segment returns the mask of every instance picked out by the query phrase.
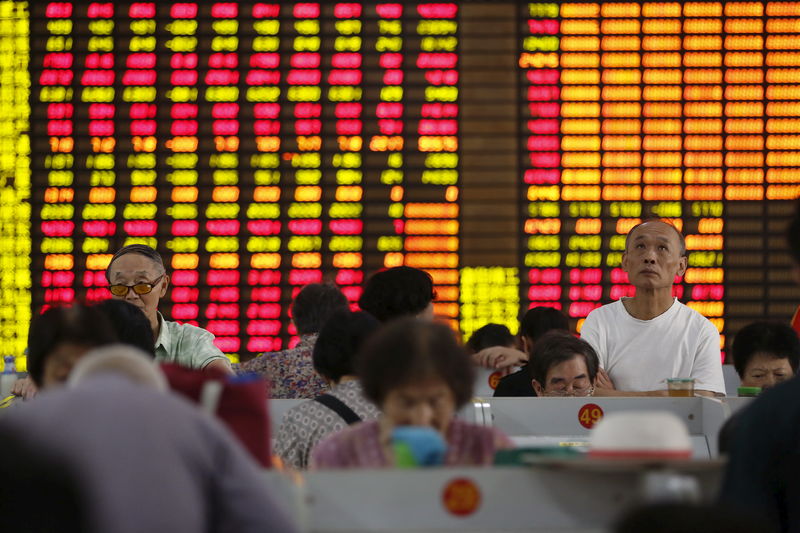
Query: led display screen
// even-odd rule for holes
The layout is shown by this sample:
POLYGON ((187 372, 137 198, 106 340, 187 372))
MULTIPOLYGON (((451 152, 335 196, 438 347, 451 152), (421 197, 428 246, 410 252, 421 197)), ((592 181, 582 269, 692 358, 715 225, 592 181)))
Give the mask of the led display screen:
POLYGON ((146 243, 160 250, 173 279, 161 310, 171 319, 203 326, 216 334, 218 346, 232 357, 285 348, 297 341, 288 306, 294 295, 306 283, 330 281, 340 285, 352 303, 358 300, 364 279, 381 268, 404 265, 426 269, 436 281, 436 314, 467 335, 490 320, 514 327, 518 314, 535 304, 558 307, 578 326, 590 310, 634 291, 620 265, 626 231, 651 213, 670 220, 685 233, 689 268, 675 286, 675 295, 711 319, 726 337, 756 318, 788 319, 797 304, 781 234, 800 187, 800 7, 794 2, 46 2, 17 2, 0 0, 0 201, 1 337, 18 356, 24 348, 32 311, 76 299, 95 301, 109 297, 104 271, 114 251, 127 243, 146 243), (514 218, 511 230, 495 225, 498 214, 514 218), (488 107, 508 112, 488 116, 488 107), (468 176, 482 175, 480 188, 468 176))

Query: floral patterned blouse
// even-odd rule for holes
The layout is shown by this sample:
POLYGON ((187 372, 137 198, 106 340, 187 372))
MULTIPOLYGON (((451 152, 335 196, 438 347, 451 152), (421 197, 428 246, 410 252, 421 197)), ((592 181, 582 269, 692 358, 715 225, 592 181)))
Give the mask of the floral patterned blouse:
MULTIPOLYGON (((325 437, 347 427, 347 423, 336 413, 328 407, 316 401, 310 400, 288 410, 284 416, 274 446, 274 453, 283 459, 284 465, 299 469, 307 468, 311 451, 316 444, 325 437)), ((377 419, 379 413, 378 408, 363 396, 362 388, 359 381, 353 379, 334 386, 328 393, 341 401, 363 420, 377 419)))
POLYGON ((232 365, 234 371, 238 374, 253 372, 263 376, 271 382, 270 393, 271 398, 290 399, 311 399, 327 391, 327 384, 316 372, 313 366, 312 354, 318 334, 300 335, 300 341, 295 348, 274 352, 265 353, 247 362, 232 365))

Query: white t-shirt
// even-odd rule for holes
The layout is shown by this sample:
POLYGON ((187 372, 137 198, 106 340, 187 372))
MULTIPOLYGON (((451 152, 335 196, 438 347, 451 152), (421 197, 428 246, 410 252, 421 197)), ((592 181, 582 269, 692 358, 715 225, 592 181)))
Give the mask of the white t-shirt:
POLYGON ((676 300, 667 311, 651 320, 639 320, 630 315, 624 307, 622 300, 600 307, 589 314, 581 329, 581 337, 594 347, 599 357, 600 364, 608 373, 616 388, 623 391, 645 391, 666 389, 666 379, 672 377, 695 378, 695 388, 725 394, 720 351, 720 336, 715 326, 699 313, 676 300))

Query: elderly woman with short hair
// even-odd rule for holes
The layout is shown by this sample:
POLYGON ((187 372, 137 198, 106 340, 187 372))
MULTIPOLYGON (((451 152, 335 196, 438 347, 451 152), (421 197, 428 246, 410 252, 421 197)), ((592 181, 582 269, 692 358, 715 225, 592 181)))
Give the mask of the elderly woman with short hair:
POLYGON ((492 465, 495 450, 512 446, 507 437, 495 429, 471 424, 455 417, 456 411, 471 398, 474 378, 473 365, 465 350, 457 341, 453 332, 445 325, 412 318, 407 318, 390 323, 368 340, 362 351, 358 368, 365 396, 379 406, 382 412, 379 419, 356 424, 324 440, 312 451, 311 468, 374 468, 399 466, 395 438, 398 430, 409 427, 437 434, 445 444, 441 463, 445 465, 492 465))

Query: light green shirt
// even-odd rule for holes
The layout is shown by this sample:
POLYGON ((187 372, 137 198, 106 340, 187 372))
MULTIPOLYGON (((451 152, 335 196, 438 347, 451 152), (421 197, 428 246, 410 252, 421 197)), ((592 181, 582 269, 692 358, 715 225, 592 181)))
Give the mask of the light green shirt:
POLYGON ((213 343, 215 336, 205 329, 190 325, 165 320, 159 312, 158 316, 160 331, 155 343, 155 360, 161 362, 176 363, 193 369, 202 369, 214 360, 227 358, 213 343))

